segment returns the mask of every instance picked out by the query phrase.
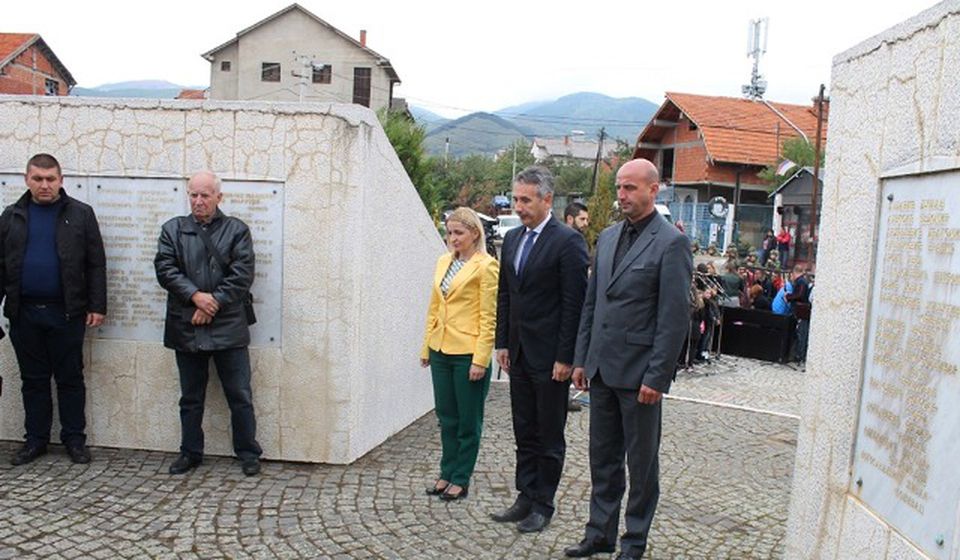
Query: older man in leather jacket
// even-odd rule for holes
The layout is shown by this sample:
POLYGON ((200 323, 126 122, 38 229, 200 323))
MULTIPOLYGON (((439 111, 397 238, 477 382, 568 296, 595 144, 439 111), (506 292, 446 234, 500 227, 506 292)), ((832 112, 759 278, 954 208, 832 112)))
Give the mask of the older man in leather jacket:
POLYGON ((254 278, 255 257, 249 227, 240 219, 223 214, 217 207, 222 198, 220 179, 213 172, 203 171, 192 176, 187 187, 191 215, 171 219, 162 226, 155 263, 158 282, 168 292, 164 345, 175 350, 181 386, 180 411, 182 434, 180 455, 169 468, 170 474, 182 474, 201 464, 204 444, 202 422, 210 359, 214 361, 231 413, 234 451, 241 461, 244 474, 251 476, 259 473, 261 449, 256 439, 256 424, 252 400, 248 318, 244 307, 254 278))

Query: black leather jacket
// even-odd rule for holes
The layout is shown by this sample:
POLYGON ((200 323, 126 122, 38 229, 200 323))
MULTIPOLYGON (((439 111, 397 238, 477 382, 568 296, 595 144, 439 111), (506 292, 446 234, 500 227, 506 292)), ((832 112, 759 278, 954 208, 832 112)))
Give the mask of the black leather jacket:
POLYGON ((248 226, 238 218, 226 216, 219 209, 206 228, 214 244, 228 265, 227 270, 222 271, 213 256, 209 255, 196 229, 200 227, 190 215, 169 220, 162 227, 154 263, 159 284, 168 291, 164 341, 166 347, 185 352, 208 352, 248 346, 250 341, 249 330, 243 305, 254 279, 255 259, 252 240, 248 226), (211 293, 221 307, 210 325, 195 326, 190 323, 196 308, 189 298, 198 291, 211 293))
MULTIPOLYGON (((60 264, 61 285, 66 315, 70 318, 90 312, 106 314, 107 302, 106 261, 104 247, 95 213, 89 205, 71 198, 61 188, 60 193, 63 204, 57 219, 56 240, 56 249, 60 264)), ((5 208, 0 218, 0 298, 5 297, 4 313, 9 319, 18 316, 21 299, 21 279, 28 232, 28 209, 32 195, 27 191, 13 204, 5 208)))

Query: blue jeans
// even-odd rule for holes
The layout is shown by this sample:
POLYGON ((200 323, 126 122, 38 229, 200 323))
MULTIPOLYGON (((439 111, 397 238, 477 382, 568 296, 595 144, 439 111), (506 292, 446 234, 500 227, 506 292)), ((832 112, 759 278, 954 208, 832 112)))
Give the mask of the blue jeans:
POLYGON ((252 399, 250 362, 248 349, 243 347, 217 351, 193 353, 177 351, 176 355, 181 387, 181 397, 179 402, 182 433, 181 453, 196 458, 202 458, 204 447, 204 436, 202 428, 206 391, 209 377, 209 362, 212 357, 231 413, 234 452, 240 459, 257 458, 263 453, 256 439, 256 424, 252 399))
POLYGON ((21 373, 27 445, 45 445, 49 442, 52 420, 51 375, 56 382, 58 408, 61 425, 60 439, 65 445, 80 446, 85 444, 85 385, 83 375, 82 349, 85 330, 85 315, 67 318, 62 304, 22 302, 17 316, 11 319, 10 335, 21 373))

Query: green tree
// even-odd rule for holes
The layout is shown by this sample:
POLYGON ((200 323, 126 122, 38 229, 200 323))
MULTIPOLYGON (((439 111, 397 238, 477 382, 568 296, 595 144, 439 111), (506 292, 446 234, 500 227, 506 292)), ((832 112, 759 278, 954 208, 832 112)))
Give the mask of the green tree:
POLYGON ((378 118, 400 161, 408 175, 429 214, 437 221, 444 202, 436 185, 434 169, 437 163, 424 150, 425 129, 417 124, 404 113, 382 109, 378 113, 378 118))
POLYGON ((599 173, 597 188, 587 203, 590 216, 590 225, 585 234, 589 246, 593 248, 601 231, 619 219, 620 213, 616 201, 615 170, 609 166, 601 166, 599 173))
MULTIPOLYGON (((789 160, 801 167, 810 167, 814 166, 815 146, 801 137, 792 137, 787 139, 782 143, 781 156, 776 164, 767 167, 758 173, 758 177, 773 188, 778 186, 797 170, 797 167, 790 168, 783 176, 777 174, 777 169, 784 160, 789 160)), ((824 160, 824 151, 821 150, 820 160, 822 168, 824 160)))

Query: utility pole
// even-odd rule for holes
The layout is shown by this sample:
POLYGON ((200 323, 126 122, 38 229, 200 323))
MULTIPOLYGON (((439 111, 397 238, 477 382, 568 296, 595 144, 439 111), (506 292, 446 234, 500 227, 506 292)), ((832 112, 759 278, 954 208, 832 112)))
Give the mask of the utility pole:
POLYGON ((817 241, 816 226, 817 228, 817 194, 819 179, 822 126, 823 122, 824 84, 821 83, 817 100, 817 127, 815 145, 814 165, 811 201, 810 242, 808 248, 808 262, 812 264, 814 256, 814 247, 817 241))
POLYGON ((449 153, 449 148, 450 144, 449 137, 445 137, 444 158, 444 167, 448 166, 447 165, 449 153))
POLYGON ((511 184, 517 173, 516 169, 517 165, 517 141, 515 141, 513 147, 513 160, 512 165, 511 184))
POLYGON ((302 68, 302 72, 299 74, 292 72, 292 76, 299 78, 299 102, 303 102, 307 83, 306 81, 309 72, 312 78, 312 72, 313 62, 311 57, 304 55, 299 55, 293 50, 294 62, 300 64, 302 68))
POLYGON ((597 186, 599 165, 603 151, 603 147, 605 135, 605 127, 602 127, 600 131, 599 138, 598 148, 594 163, 593 174, 591 184, 591 194, 597 191, 597 186))

